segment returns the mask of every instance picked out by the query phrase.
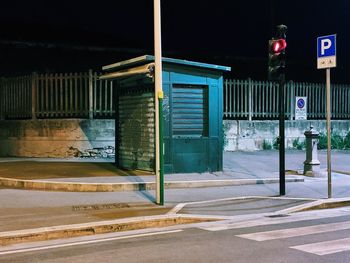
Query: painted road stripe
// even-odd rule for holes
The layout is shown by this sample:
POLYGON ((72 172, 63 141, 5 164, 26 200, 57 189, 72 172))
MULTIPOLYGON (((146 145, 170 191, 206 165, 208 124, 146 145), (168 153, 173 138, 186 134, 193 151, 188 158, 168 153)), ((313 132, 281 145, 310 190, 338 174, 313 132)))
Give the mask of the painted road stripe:
POLYGON ((300 212, 284 217, 275 217, 273 218, 265 217, 269 215, 268 213, 259 216, 255 219, 253 218, 251 219, 240 216, 237 216, 231 220, 219 221, 215 223, 211 222, 204 226, 198 228, 209 231, 219 231, 231 229, 247 228, 252 227, 268 225, 281 224, 297 222, 301 221, 305 221, 321 219, 326 218, 332 218, 350 215, 350 211, 346 208, 339 208, 341 209, 319 210, 304 212, 300 212))
POLYGON ((329 241, 314 243, 296 246, 290 247, 291 248, 310 253, 322 256, 323 255, 333 254, 350 250, 350 238, 344 238, 346 239, 341 239, 329 241))
POLYGON ((179 203, 166 214, 176 214, 186 206, 197 205, 214 203, 221 202, 231 201, 244 200, 252 199, 281 200, 291 200, 312 201, 316 201, 319 199, 309 198, 300 198, 286 197, 266 196, 242 196, 238 197, 234 197, 218 199, 191 202, 183 203, 179 203))
POLYGON ((262 241, 280 239, 294 237, 309 235, 330 232, 337 231, 341 230, 350 229, 350 222, 346 222, 334 223, 317 225, 302 227, 286 229, 277 230, 261 232, 246 234, 241 235, 237 235, 237 237, 258 241, 262 241))
POLYGON ((5 255, 21 253, 22 253, 45 250, 59 248, 78 246, 82 245, 93 244, 104 242, 119 240, 133 238, 152 236, 157 235, 161 235, 175 233, 183 231, 184 230, 172 230, 168 231, 156 232, 151 233, 135 234, 137 235, 121 236, 108 238, 91 240, 84 241, 80 241, 54 245, 42 246, 28 248, 12 250, 4 251, 0 252, 0 255, 5 255))

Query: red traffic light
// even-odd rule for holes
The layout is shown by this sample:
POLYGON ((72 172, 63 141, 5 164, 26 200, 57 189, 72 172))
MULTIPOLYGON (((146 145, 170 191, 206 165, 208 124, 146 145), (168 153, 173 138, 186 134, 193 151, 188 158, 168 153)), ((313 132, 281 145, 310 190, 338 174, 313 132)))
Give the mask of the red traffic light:
POLYGON ((275 53, 281 53, 285 48, 286 50, 287 44, 287 43, 285 39, 279 39, 275 40, 272 40, 271 46, 270 47, 272 52, 275 53))

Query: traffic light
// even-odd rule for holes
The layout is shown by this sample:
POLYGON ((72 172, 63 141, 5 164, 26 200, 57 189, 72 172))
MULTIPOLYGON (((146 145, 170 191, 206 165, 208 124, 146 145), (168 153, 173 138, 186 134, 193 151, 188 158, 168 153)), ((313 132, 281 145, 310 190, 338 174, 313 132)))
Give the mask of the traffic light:
POLYGON ((270 80, 278 80, 281 78, 281 74, 285 74, 286 60, 286 56, 285 52, 287 45, 286 39, 286 35, 287 27, 283 25, 281 25, 277 27, 277 33, 275 37, 268 42, 268 78, 270 80))

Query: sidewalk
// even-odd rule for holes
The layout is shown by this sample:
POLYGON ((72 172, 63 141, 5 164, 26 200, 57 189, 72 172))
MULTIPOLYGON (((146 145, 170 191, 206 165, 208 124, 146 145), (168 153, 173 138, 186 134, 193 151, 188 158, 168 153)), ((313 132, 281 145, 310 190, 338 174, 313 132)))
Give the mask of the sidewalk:
MULTIPOLYGON (((278 179, 278 151, 265 151, 248 153, 238 152, 224 154, 224 172, 215 173, 166 175, 165 180, 170 182, 177 181, 185 182, 184 187, 191 181, 217 181, 234 180, 238 182, 244 180, 255 180, 260 183, 235 186, 229 185, 218 187, 167 189, 165 193, 165 207, 158 206, 153 203, 155 194, 153 190, 118 192, 60 192, 27 190, 0 188, 0 232, 9 231, 73 224, 95 222, 141 216, 163 215, 179 203, 194 202, 217 199, 245 196, 276 196, 279 192, 279 184, 261 184, 262 180, 278 179)), ((63 169, 57 169, 57 160, 40 159, 39 165, 46 164, 39 168, 31 163, 25 173, 18 174, 14 171, 20 167, 18 160, 11 159, 12 165, 6 167, 9 163, 2 159, 0 163, 0 176, 4 176, 6 171, 14 178, 28 179, 32 173, 32 179, 37 180, 64 182, 68 181, 73 182, 104 183, 112 183, 149 182, 154 181, 154 175, 145 175, 139 174, 131 176, 115 175, 109 164, 101 164, 98 159, 88 163, 89 176, 81 177, 79 165, 73 170, 71 160, 67 163, 70 173, 63 169), (56 167, 57 172, 49 173, 42 168, 46 165, 56 167), (11 167, 11 170, 5 170, 11 167)), ((287 183, 287 197, 321 199, 327 196, 326 178, 306 178, 302 176, 293 176, 304 180, 304 182, 294 183, 287 183)), ((334 197, 345 197, 350 196, 350 176, 338 174, 334 174, 334 197)), ((305 152, 292 151, 286 153, 286 169, 291 170, 301 170, 305 152)), ((333 168, 349 171, 348 161, 350 156, 349 152, 333 152, 334 161, 333 168)), ((320 152, 321 168, 324 168, 325 153, 320 152)), ((37 160, 29 160, 35 163, 37 160)))
MULTIPOLYGON (((22 189, 56 191, 77 192, 108 192, 125 191, 154 190, 156 186, 155 183, 155 175, 149 172, 136 170, 131 171, 118 169, 112 164, 110 159, 94 159, 92 163, 89 159, 51 159, 47 158, 33 159, 32 158, 10 159, 4 159, 0 160, 0 185, 10 188, 22 189)), ((251 173, 236 171, 226 167, 223 172, 206 173, 170 174, 165 174, 165 189, 211 187, 254 184, 278 183, 278 173, 271 172, 264 173, 255 171, 251 173)), ((291 175, 286 178, 286 182, 295 182, 302 181, 303 178, 291 175)))

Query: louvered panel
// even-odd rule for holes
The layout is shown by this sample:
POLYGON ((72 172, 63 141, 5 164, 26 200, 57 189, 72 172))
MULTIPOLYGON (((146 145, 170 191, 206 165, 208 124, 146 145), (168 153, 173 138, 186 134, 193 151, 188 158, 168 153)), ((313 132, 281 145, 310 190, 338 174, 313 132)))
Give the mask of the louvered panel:
POLYGON ((196 136, 207 136, 208 132, 208 91, 206 86, 196 85, 186 85, 174 84, 173 89, 172 101, 173 101, 173 116, 172 120, 173 128, 173 135, 196 136))

